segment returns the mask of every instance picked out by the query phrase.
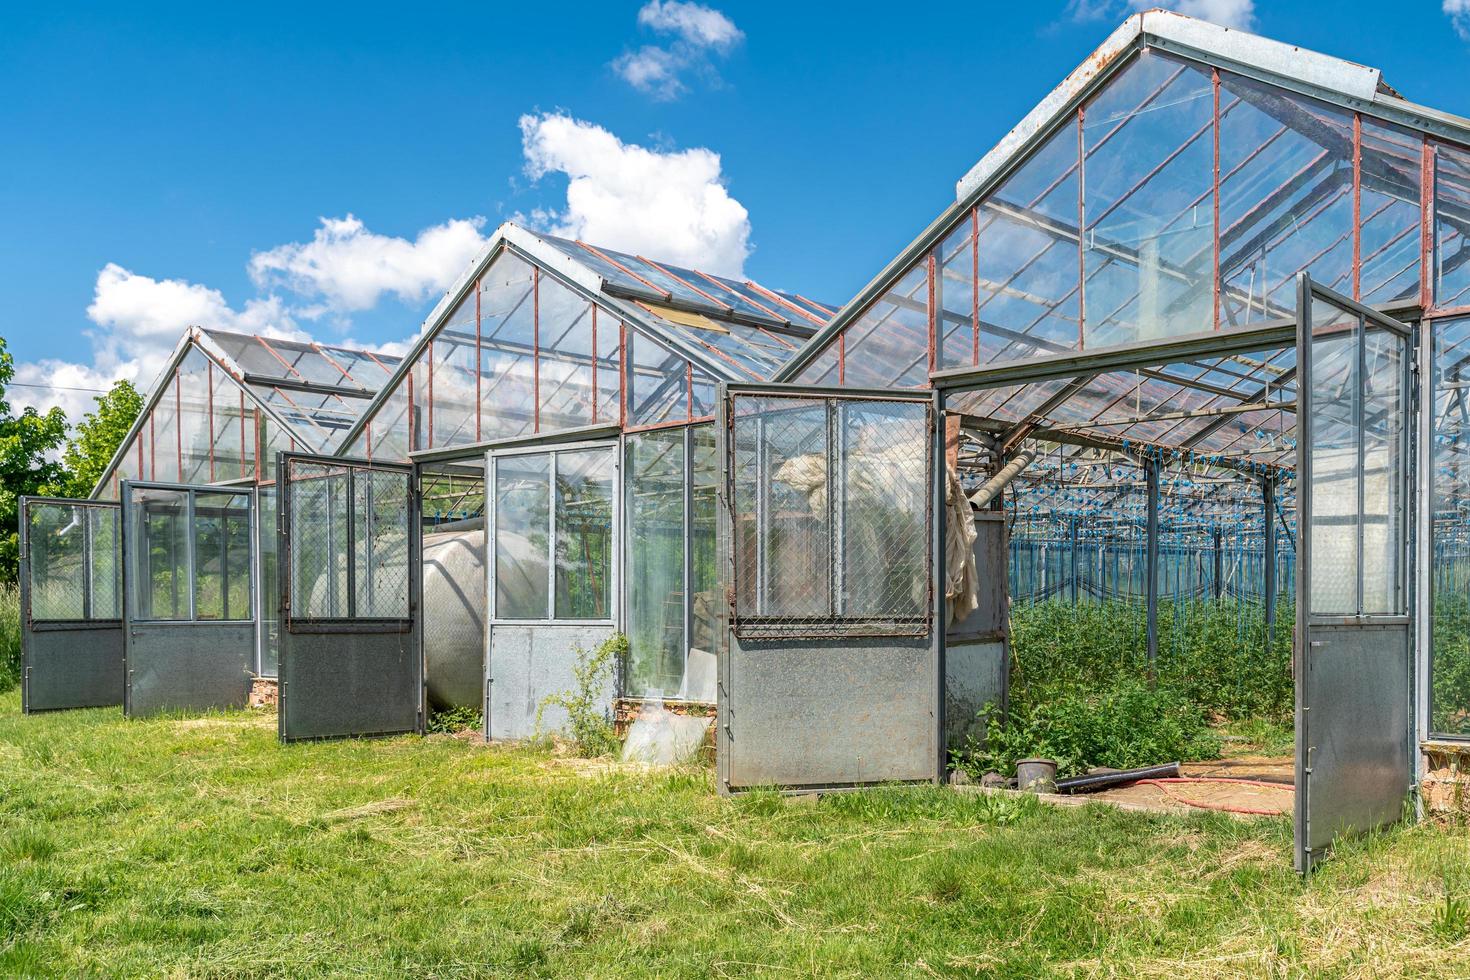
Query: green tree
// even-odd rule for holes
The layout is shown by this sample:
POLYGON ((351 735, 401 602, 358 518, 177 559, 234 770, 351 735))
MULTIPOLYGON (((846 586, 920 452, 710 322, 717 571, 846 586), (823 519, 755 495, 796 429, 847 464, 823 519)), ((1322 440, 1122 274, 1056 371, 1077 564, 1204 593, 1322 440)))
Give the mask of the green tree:
POLYGON ((61 462, 49 457, 62 446, 66 438, 67 426, 65 414, 56 406, 43 415, 31 407, 15 415, 4 392, 14 378, 14 360, 0 337, 0 578, 11 581, 17 577, 19 548, 18 531, 18 500, 20 496, 39 493, 58 484, 64 472, 61 462))
POLYGON ((75 426, 75 433, 68 441, 62 457, 65 473, 55 492, 60 496, 84 498, 90 495, 142 410, 144 400, 130 381, 117 380, 107 393, 96 397, 97 410, 85 414, 84 419, 75 426))

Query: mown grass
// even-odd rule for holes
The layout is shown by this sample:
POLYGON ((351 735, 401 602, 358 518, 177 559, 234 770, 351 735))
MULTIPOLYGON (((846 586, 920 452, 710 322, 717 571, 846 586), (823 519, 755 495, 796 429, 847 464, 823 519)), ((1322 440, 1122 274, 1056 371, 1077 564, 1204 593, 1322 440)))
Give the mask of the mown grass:
POLYGON ((1123 813, 1098 806, 1065 810, 932 788, 876 790, 797 804, 760 792, 732 802, 716 796, 708 769, 645 771, 523 748, 486 747, 448 736, 280 746, 269 715, 242 713, 128 722, 111 709, 22 717, 16 692, 0 696, 0 975, 366 976, 1107 975, 1446 975, 1470 970, 1470 837, 1420 826, 1348 846, 1307 885, 1291 872, 1289 823, 1123 813))

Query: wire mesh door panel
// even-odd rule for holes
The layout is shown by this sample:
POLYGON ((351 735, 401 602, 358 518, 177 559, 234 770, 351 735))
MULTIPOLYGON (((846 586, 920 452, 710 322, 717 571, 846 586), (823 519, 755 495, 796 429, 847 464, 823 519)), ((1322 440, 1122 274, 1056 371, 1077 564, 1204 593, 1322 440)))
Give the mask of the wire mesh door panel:
POLYGON ((933 409, 928 401, 732 393, 727 408, 727 448, 733 570, 732 625, 739 637, 926 636, 932 623, 933 409))
POLYGON ((1410 371, 1414 339, 1410 328, 1312 282, 1304 273, 1299 284, 1298 364, 1299 390, 1297 483, 1300 513, 1296 661, 1297 693, 1297 773, 1296 840, 1298 869, 1307 871, 1326 854, 1335 836, 1369 831, 1400 819, 1413 777, 1411 698, 1413 617, 1408 585, 1414 394, 1410 371))
POLYGON ((114 502, 29 497, 20 500, 20 581, 21 599, 22 705, 25 712, 68 708, 120 705, 124 695, 120 505, 114 502))
POLYGON ((282 453, 277 472, 282 475, 279 509, 280 603, 281 611, 279 732, 283 740, 378 735, 423 731, 424 672, 418 620, 421 534, 418 499, 412 467, 282 453))
POLYGON ((779 386, 730 387, 721 398, 719 429, 723 467, 718 537, 726 595, 718 685, 718 767, 721 791, 736 792, 759 786, 828 787, 939 779, 942 764, 941 631, 936 628, 937 408, 928 392, 908 397, 779 386))

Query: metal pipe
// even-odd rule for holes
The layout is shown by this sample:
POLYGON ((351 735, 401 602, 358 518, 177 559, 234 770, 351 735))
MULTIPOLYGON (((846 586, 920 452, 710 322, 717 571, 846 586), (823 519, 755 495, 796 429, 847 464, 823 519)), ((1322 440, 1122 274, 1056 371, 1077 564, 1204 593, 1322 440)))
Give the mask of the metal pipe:
POLYGON ((1061 793, 1091 792, 1129 784, 1145 779, 1176 778, 1180 772, 1180 764, 1175 762, 1156 766, 1087 775, 1056 781, 1056 792, 1061 793))
POLYGON ((1024 449, 1019 452, 978 490, 969 499, 974 508, 983 510, 997 495, 1035 460, 1038 454, 1035 449, 1024 449))
POLYGON ((1159 589, 1159 460, 1151 458, 1144 464, 1147 480, 1146 556, 1145 564, 1146 588, 1146 650, 1148 673, 1151 684, 1156 677, 1155 671, 1158 649, 1158 624, 1157 620, 1159 589))

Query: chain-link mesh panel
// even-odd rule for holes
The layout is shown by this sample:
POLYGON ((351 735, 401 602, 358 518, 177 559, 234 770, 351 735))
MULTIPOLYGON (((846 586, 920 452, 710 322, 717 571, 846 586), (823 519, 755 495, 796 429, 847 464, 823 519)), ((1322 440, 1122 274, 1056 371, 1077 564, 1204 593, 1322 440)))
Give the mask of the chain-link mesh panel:
POLYGON ((406 619, 409 614, 409 476, 403 473, 360 470, 352 472, 354 501, 355 615, 363 618, 406 619))
POLYGON ((86 588, 87 583, 85 507, 57 504, 31 504, 27 512, 30 588, 30 616, 33 621, 80 621, 87 618, 86 588))
POLYGON ((736 393, 730 396, 729 462, 734 578, 733 625, 737 635, 748 638, 926 634, 931 620, 932 424, 930 404, 921 402, 736 393))
POLYGON ((119 508, 90 507, 85 509, 91 548, 90 568, 91 618, 95 620, 113 620, 122 618, 122 570, 119 508))
POLYGON ((410 617, 410 522, 412 518, 411 475, 402 472, 292 460, 288 462, 291 620, 405 620, 410 617))

